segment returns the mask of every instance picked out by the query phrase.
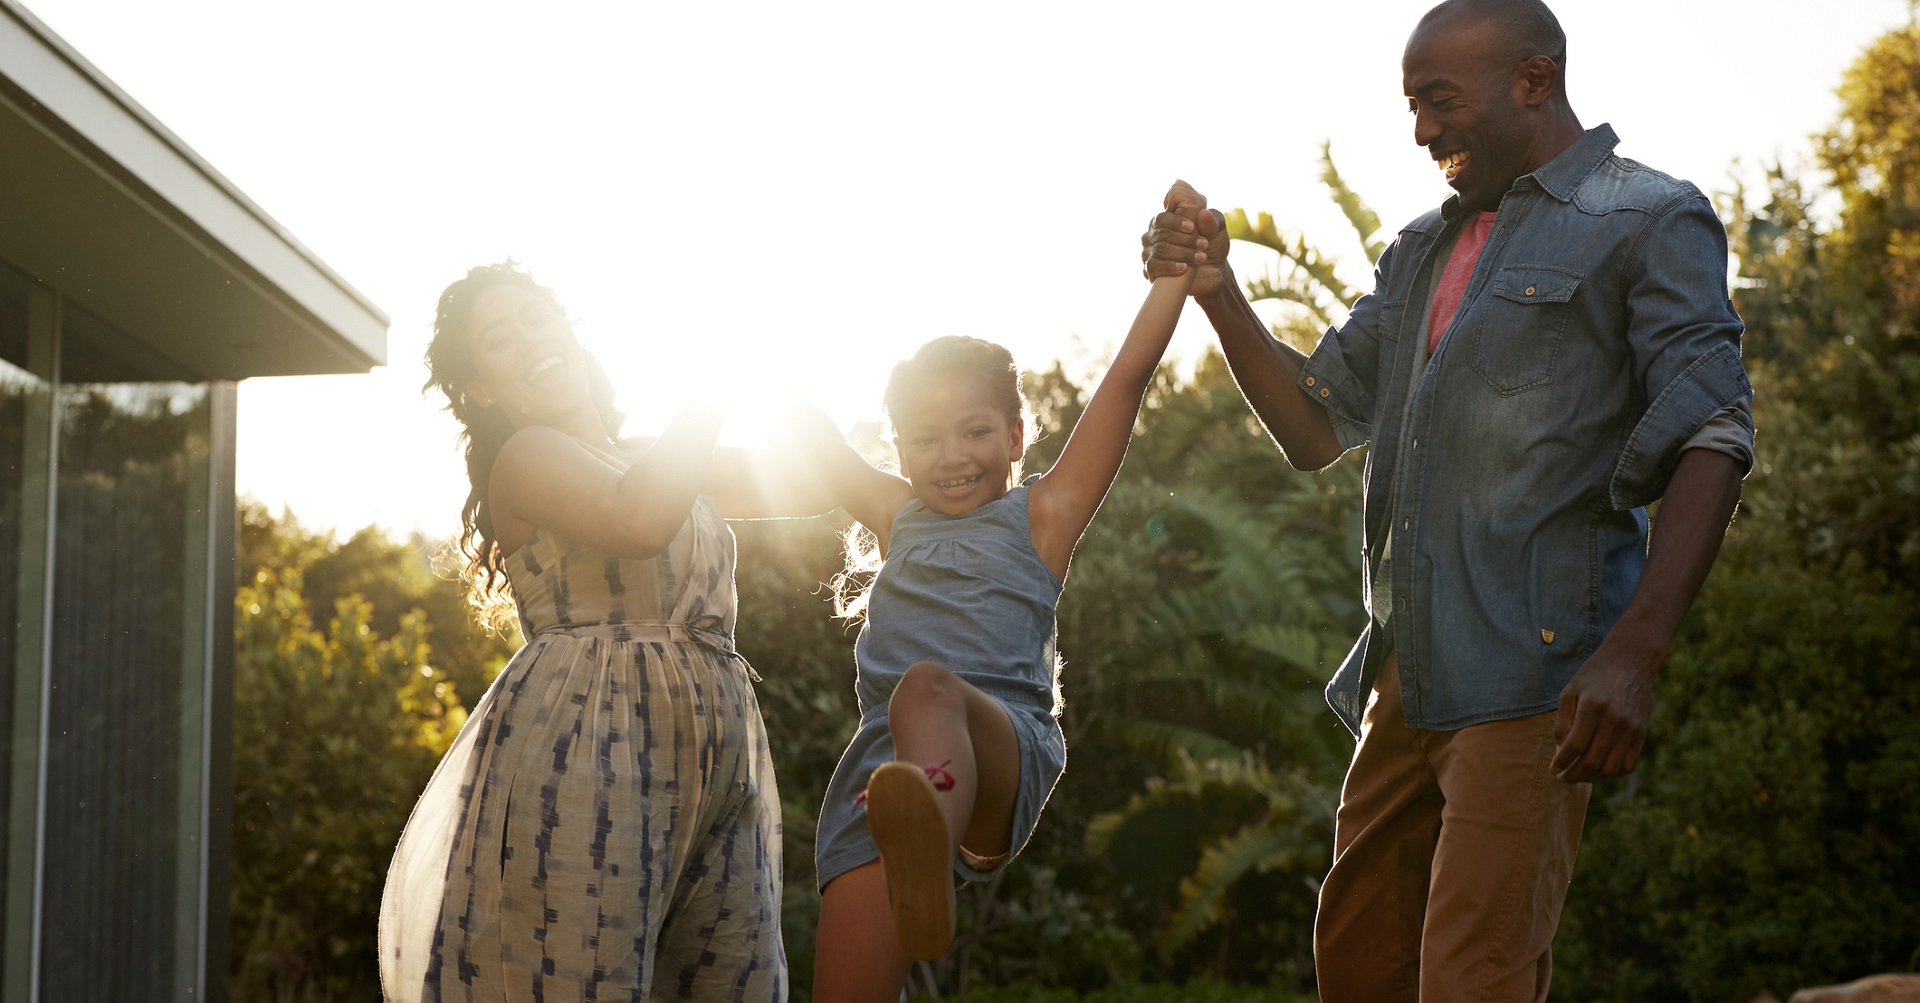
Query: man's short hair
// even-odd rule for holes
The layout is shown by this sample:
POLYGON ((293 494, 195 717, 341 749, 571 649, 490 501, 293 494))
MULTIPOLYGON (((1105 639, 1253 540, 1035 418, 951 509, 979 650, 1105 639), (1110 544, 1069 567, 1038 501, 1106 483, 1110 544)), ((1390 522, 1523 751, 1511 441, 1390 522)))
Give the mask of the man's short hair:
POLYGON ((1423 26, 1442 18, 1461 17, 1491 25, 1504 40, 1515 63, 1536 56, 1547 56, 1561 69, 1563 80, 1566 63, 1566 37, 1557 19, 1542 0, 1446 0, 1427 12, 1419 23, 1423 26))

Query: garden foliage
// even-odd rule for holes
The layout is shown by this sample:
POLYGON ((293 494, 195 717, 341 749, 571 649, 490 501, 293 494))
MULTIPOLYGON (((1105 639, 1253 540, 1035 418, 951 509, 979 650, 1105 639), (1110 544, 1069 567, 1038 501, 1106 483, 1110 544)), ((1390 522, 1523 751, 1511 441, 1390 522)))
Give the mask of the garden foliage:
POLYGON ((230 994, 236 1002, 378 999, 374 920, 392 849, 420 790, 466 716, 465 708, 503 664, 508 642, 470 626, 457 586, 429 573, 420 542, 401 544, 368 530, 341 544, 253 506, 242 506, 236 603, 233 854, 230 994), (460 671, 443 670, 444 658, 465 659, 460 671))

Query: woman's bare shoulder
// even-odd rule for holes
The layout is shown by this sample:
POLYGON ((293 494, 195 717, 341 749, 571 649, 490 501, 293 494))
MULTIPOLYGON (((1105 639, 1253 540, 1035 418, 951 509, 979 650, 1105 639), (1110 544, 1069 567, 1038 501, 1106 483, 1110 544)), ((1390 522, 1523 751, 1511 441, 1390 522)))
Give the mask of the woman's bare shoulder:
POLYGON ((578 448, 579 443, 571 436, 557 429, 542 425, 531 425, 514 432, 501 446, 500 455, 503 459, 511 454, 517 456, 531 452, 541 455, 556 447, 570 445, 578 448))
POLYGON ((518 430, 500 447, 489 476, 488 497, 497 512, 518 508, 515 501, 557 490, 577 490, 581 477, 597 480, 619 469, 574 437, 554 428, 535 425, 518 430))

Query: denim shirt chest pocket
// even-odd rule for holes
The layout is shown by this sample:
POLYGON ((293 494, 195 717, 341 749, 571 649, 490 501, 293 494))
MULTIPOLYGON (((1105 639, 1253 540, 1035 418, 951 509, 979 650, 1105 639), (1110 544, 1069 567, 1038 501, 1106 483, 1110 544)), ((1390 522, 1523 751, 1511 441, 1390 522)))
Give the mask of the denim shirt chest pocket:
POLYGON ((1497 392, 1508 397, 1534 390, 1550 384, 1575 307, 1573 301, 1585 275, 1581 272, 1555 265, 1519 264, 1500 267, 1490 280, 1472 321, 1472 364, 1475 371, 1497 392))

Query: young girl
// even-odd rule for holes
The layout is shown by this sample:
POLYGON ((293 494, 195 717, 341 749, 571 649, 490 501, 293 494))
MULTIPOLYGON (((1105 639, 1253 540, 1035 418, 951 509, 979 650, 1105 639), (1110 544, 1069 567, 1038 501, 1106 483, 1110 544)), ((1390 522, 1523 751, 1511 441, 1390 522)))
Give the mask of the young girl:
POLYGON ((816 412, 801 434, 828 491, 874 538, 884 562, 864 599, 865 623, 856 643, 857 690, 863 718, 828 787, 815 853, 823 897, 816 956, 815 999, 897 1001, 912 960, 939 957, 954 932, 954 875, 983 880, 1023 846, 1065 764, 1055 669, 1055 609, 1072 552, 1116 476, 1150 378, 1172 335, 1192 275, 1156 279, 1131 329, 1051 470, 1015 483, 1028 435, 1017 370, 1007 350, 975 338, 939 338, 894 368, 884 397, 902 475, 873 469, 816 412))

